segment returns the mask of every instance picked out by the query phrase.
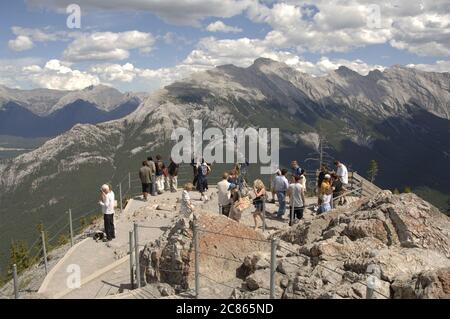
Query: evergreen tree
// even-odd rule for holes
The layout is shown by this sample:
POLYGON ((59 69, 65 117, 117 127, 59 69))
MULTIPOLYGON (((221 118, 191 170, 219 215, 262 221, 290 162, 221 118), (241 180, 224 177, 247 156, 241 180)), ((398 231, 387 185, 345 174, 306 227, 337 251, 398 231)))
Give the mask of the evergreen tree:
POLYGON ((11 242, 10 251, 10 263, 9 268, 10 270, 15 263, 17 267, 17 272, 20 273, 27 269, 31 266, 32 262, 28 249, 26 242, 22 241, 13 241, 11 242))
POLYGON ((373 183, 375 180, 376 175, 377 177, 378 171, 378 164, 375 160, 371 160, 369 164, 369 167, 367 173, 369 180, 373 183))
POLYGON ((393 190, 393 194, 398 195, 400 194, 400 190, 399 192, 398 188, 396 188, 393 190))
POLYGON ((406 188, 405 186, 403 193, 412 193, 412 191, 411 187, 407 186, 406 188))

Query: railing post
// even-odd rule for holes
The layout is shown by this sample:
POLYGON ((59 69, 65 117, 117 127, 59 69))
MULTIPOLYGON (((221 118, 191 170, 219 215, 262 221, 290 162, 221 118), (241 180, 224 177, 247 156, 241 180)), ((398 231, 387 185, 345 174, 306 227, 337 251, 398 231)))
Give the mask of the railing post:
POLYGON ((222 215, 223 211, 222 210, 222 205, 220 204, 218 205, 219 209, 219 215, 222 215))
POLYGON ((290 199, 290 215, 289 226, 292 226, 294 222, 294 210, 293 199, 294 198, 290 199))
POLYGON ((14 293, 15 299, 19 299, 19 286, 17 272, 17 268, 16 264, 13 264, 13 277, 14 293))
POLYGON ((263 223, 263 227, 262 225, 263 232, 265 232, 266 226, 266 198, 264 198, 263 201, 263 210, 262 215, 263 223))
POLYGON ((276 263, 276 250, 278 243, 277 239, 276 238, 272 238, 271 243, 271 254, 270 273, 270 299, 274 299, 275 297, 275 283, 276 263))
POLYGON ((156 178, 155 174, 152 174, 152 194, 150 195, 155 196, 156 196, 156 178))
POLYGON ((200 284, 199 281, 199 246, 198 231, 198 227, 196 218, 194 216, 193 233, 194 248, 195 268, 195 298, 198 299, 199 297, 200 284))
POLYGON ((131 174, 129 171, 128 176, 128 185, 129 189, 128 187, 129 191, 131 188, 131 174))
POLYGON ((69 216, 69 222, 70 236, 71 248, 74 244, 74 237, 73 230, 72 217, 72 213, 70 208, 68 212, 69 216))
POLYGON ((136 278, 138 288, 141 288, 141 276, 140 269, 139 250, 138 230, 138 226, 139 227, 137 223, 134 223, 134 238, 135 258, 136 278))
POLYGON ((122 214, 123 210, 122 193, 122 183, 119 183, 119 193, 120 207, 119 205, 120 209, 120 213, 122 214))
POLYGON ((131 289, 134 289, 134 274, 133 255, 133 231, 129 231, 129 251, 130 257, 130 279, 131 289))
POLYGON ((366 273, 369 274, 367 281, 366 287, 367 285, 366 294, 366 299, 373 299, 374 297, 374 292, 381 274, 381 271, 378 265, 372 264, 367 265, 366 273))
MULTIPOLYGON (((333 193, 331 193, 331 197, 330 204, 331 209, 335 208, 334 207, 334 198, 333 193)), ((345 195, 345 190, 344 193, 345 195)))
POLYGON ((41 231, 42 246, 44 262, 45 270, 46 274, 48 274, 48 265, 47 254, 45 240, 45 232, 43 231, 41 231))

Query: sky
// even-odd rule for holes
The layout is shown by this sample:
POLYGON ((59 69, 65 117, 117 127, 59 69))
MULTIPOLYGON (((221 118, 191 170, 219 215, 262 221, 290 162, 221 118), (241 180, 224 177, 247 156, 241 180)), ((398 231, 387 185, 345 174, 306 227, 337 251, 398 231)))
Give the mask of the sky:
POLYGON ((123 91, 150 92, 197 72, 225 64, 249 67, 257 57, 265 57, 283 62, 300 71, 320 77, 344 65, 364 75, 373 69, 382 69, 398 64, 434 72, 450 72, 450 0, 393 0, 376 3, 372 0, 317 0, 313 1, 235 0, 32 0, 7 1, 2 0, 0 4, 0 85, 22 89, 43 88, 65 90, 79 90, 91 85, 106 84, 123 91))

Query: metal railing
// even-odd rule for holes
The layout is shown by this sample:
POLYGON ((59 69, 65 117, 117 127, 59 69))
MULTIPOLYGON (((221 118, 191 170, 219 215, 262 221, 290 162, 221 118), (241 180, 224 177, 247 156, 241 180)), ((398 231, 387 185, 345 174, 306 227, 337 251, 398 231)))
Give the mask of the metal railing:
MULTIPOLYGON (((46 244, 54 242, 58 236, 66 233, 69 237, 70 248, 75 244, 75 236, 89 226, 81 223, 82 219, 100 212, 100 207, 93 208, 86 212, 86 207, 93 207, 87 204, 82 207, 70 208, 48 227, 43 227, 39 237, 34 240, 28 251, 28 255, 33 262, 39 262, 43 259, 46 275, 49 271, 48 258, 48 248, 46 244), (61 223, 66 218, 66 223, 55 231, 54 228, 61 223), (78 216, 74 218, 74 212, 82 213, 78 216), (45 235, 51 231, 53 231, 52 236, 45 235), (79 224, 78 228, 74 228, 75 223, 79 224), (36 250, 39 245, 41 247, 36 250)), ((141 182, 137 175, 134 179, 132 175, 129 171, 119 182, 117 185, 119 195, 118 206, 119 214, 122 214, 128 199, 141 193, 141 182)), ((354 172, 350 172, 350 190, 345 194, 347 195, 352 193, 362 195, 365 187, 371 187, 376 190, 376 186, 361 177, 354 172)), ((178 173, 178 182, 181 183, 193 179, 192 166, 188 164, 181 164, 178 173)), ((11 269, 15 290, 15 296, 19 297, 19 288, 17 268, 11 269)), ((130 271, 139 267, 138 258, 138 245, 133 246, 136 261, 134 265, 130 262, 130 271)), ((211 180, 217 181, 221 180, 221 171, 216 170, 215 173, 208 177, 211 180)), ((263 201, 263 232, 266 227, 265 214, 265 201, 263 201)), ((152 179, 152 195, 156 195, 155 175, 152 179)), ((136 228, 132 233, 134 242, 138 243, 138 232, 136 228)), ((317 172, 306 172, 310 183, 312 182, 311 176, 317 176, 317 172)), ((136 277, 138 287, 140 287, 141 279, 136 277)), ((132 244, 130 239, 130 256, 132 251, 131 246, 132 244)), ((332 203, 337 199, 345 195, 339 197, 332 199, 332 203)), ((219 213, 221 213, 221 208, 219 205, 219 213)), ((141 276, 139 270, 137 277, 141 276)), ((251 176, 247 174, 247 179, 251 176)))

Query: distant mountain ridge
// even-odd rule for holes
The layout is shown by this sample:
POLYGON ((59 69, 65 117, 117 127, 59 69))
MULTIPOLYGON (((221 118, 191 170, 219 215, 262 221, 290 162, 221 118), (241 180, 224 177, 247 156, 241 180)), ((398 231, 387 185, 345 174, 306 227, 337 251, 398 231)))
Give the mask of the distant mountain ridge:
MULTIPOLYGON (((287 166, 292 159, 298 159, 306 169, 316 169, 318 164, 304 162, 310 153, 316 151, 319 136, 328 139, 331 156, 338 158, 362 175, 367 171, 369 161, 375 159, 380 166, 376 184, 383 188, 426 187, 431 191, 450 197, 450 172, 447 168, 450 156, 450 74, 426 72, 398 66, 381 71, 373 71, 364 77, 344 66, 324 77, 315 77, 299 72, 285 64, 266 59, 257 59, 252 66, 245 68, 228 65, 199 73, 170 85, 150 95, 140 103, 136 110, 122 119, 94 125, 88 124, 75 125, 72 129, 48 141, 38 149, 9 160, 0 161, 0 239, 14 237, 14 218, 21 216, 21 226, 29 219, 30 229, 41 220, 50 221, 68 208, 97 202, 98 186, 107 181, 114 185, 129 171, 136 172, 140 162, 149 155, 160 153, 168 158, 173 141, 169 139, 174 128, 183 127, 192 128, 194 119, 201 120, 204 128, 253 127, 280 128, 280 155, 282 165, 287 166)), ((219 172, 230 167, 215 165, 214 170, 219 172)))
POLYGON ((97 86, 91 86, 79 91, 61 91, 45 89, 26 90, 10 89, 0 85, 0 134, 27 137, 51 137, 65 132, 76 124, 94 124, 124 117, 135 110, 142 100, 142 94, 123 93, 111 87, 101 85, 97 86))

